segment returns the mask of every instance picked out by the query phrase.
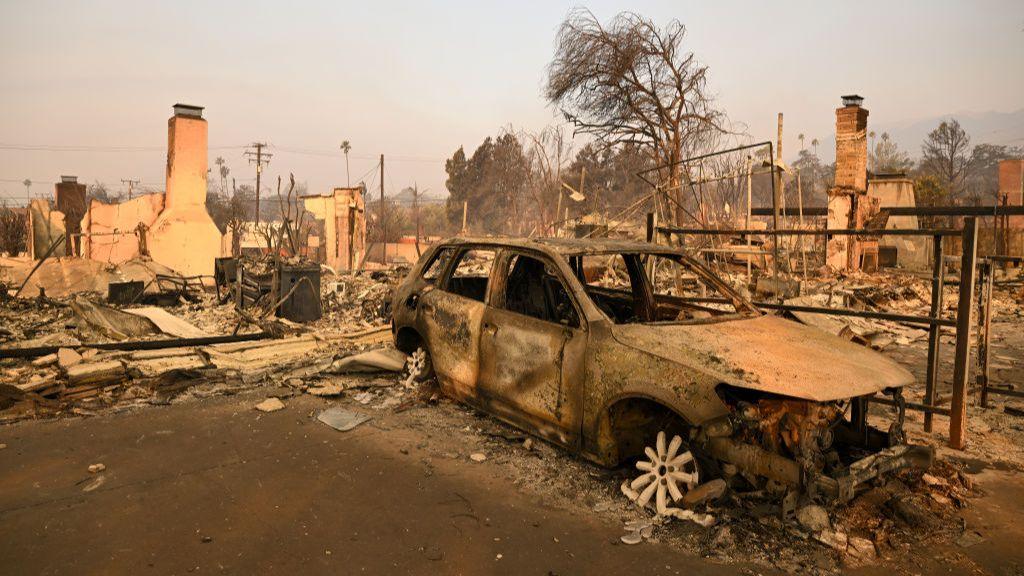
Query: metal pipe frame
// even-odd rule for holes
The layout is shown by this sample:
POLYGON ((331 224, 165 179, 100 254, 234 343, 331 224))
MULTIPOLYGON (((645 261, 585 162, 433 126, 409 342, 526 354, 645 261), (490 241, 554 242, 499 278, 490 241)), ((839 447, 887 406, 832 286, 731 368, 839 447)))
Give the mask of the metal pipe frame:
POLYGON ((784 229, 780 230, 768 229, 763 230, 753 229, 717 229, 685 228, 669 226, 659 226, 658 230, 663 233, 672 234, 703 235, 783 235, 838 236, 845 235, 868 236, 960 236, 963 231, 955 229, 837 229, 833 230, 821 229, 784 229))
MULTIPOLYGON (((945 273, 942 236, 934 236, 933 241, 933 268, 931 294, 930 317, 938 317, 942 309, 945 273)), ((940 333, 940 327, 932 325, 929 330, 926 380, 925 405, 932 406, 936 405, 936 394, 937 376, 939 367, 940 333)), ((932 412, 926 412, 924 418, 924 431, 931 434, 933 426, 932 412)))
MULTIPOLYGON (((996 216, 1024 215, 1024 206, 1001 206, 928 206, 906 207, 880 207, 879 212, 887 212, 889 216, 973 216, 977 217, 996 216)), ((805 207, 803 211, 805 216, 827 216, 828 212, 827 207, 819 206, 805 207)), ((752 216, 769 216, 773 215, 772 207, 757 207, 751 209, 752 216)), ((784 216, 795 216, 799 213, 796 208, 784 208, 784 216)))

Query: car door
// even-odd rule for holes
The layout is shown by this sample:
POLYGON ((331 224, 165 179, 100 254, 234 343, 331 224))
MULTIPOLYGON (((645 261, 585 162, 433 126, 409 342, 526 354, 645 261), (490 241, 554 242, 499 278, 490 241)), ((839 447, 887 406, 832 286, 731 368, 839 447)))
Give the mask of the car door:
POLYGON ((580 428, 587 334, 584 320, 557 267, 545 255, 507 250, 497 262, 490 303, 483 312, 480 339, 480 367, 478 395, 487 410, 512 423, 562 445, 577 446, 580 428))
POLYGON ((445 393, 471 403, 475 397, 479 371, 479 352, 480 328, 484 314, 486 295, 489 289, 491 273, 496 255, 496 248, 461 248, 435 288, 421 292, 417 304, 417 311, 437 378, 445 393))

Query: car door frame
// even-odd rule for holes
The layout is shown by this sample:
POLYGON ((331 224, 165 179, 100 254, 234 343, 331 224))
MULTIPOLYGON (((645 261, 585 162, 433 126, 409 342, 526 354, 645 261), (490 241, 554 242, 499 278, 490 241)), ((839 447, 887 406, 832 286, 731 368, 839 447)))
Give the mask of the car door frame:
MULTIPOLYGON (((478 374, 478 399, 485 410, 514 425, 558 444, 577 450, 581 445, 584 397, 586 391, 589 327, 588 318, 561 263, 546 252, 522 247, 504 246, 497 258, 493 268, 486 309, 480 331, 480 368, 478 374), (509 338, 499 338, 491 333, 496 318, 513 324, 538 325, 544 329, 556 328, 561 338, 557 359, 558 373, 554 407, 546 406, 542 397, 545 383, 541 382, 524 390, 518 388, 519 382, 514 383, 518 393, 512 397, 495 390, 510 383, 497 380, 498 364, 506 352, 522 353, 519 351, 502 350, 502 345, 509 345, 509 338), (552 322, 506 309, 504 299, 511 259, 518 255, 533 258, 552 270, 568 296, 575 311, 579 325, 575 327, 552 322), (493 346, 486 338, 493 338, 493 346)), ((506 330, 515 328, 506 325, 506 330)))
POLYGON ((495 267, 501 254, 501 247, 487 244, 467 244, 445 244, 439 249, 438 254, 446 247, 454 247, 454 253, 442 272, 436 285, 420 292, 417 301, 417 322, 424 340, 427 344, 438 382, 445 393, 457 399, 470 403, 475 403, 479 371, 479 345, 481 320, 494 285, 495 267), (489 250, 495 252, 495 259, 487 278, 487 284, 483 302, 448 291, 448 284, 462 257, 471 250, 489 250), (459 306, 467 309, 458 310, 459 306))

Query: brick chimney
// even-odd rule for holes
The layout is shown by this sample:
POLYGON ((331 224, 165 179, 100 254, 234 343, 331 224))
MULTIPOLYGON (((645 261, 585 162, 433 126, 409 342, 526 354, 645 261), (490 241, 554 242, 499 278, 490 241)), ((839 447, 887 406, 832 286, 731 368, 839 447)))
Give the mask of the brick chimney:
POLYGON ((867 126, 868 110, 861 107, 864 98, 857 95, 842 96, 843 107, 836 109, 836 159, 835 188, 865 193, 867 189, 867 126))
POLYGON ((168 121, 168 144, 164 209, 146 233, 147 248, 154 260, 184 275, 209 275, 213 273, 214 259, 222 254, 222 236, 207 211, 205 204, 207 189, 207 123, 202 116, 203 107, 176 104, 173 115, 168 121))
POLYGON ((207 122, 202 116, 203 107, 181 104, 176 104, 173 108, 175 113, 168 121, 168 150, 166 172, 166 196, 165 209, 175 209, 186 205, 195 206, 205 206, 207 188, 208 146, 207 141, 208 137, 207 122))

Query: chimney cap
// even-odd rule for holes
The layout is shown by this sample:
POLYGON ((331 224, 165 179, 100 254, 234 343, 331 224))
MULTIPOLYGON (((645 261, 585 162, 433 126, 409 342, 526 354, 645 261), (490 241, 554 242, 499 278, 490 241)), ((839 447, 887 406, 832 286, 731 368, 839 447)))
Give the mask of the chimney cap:
POLYGON ((848 95, 841 96, 842 101, 843 105, 847 107, 856 106, 860 107, 863 102, 864 98, 861 96, 854 94, 848 95))
POLYGON ((61 183, 77 183, 77 176, 71 175, 60 175, 61 183))
POLYGON ((174 114, 176 116, 183 116, 201 118, 204 107, 180 103, 178 103, 173 106, 174 114))

